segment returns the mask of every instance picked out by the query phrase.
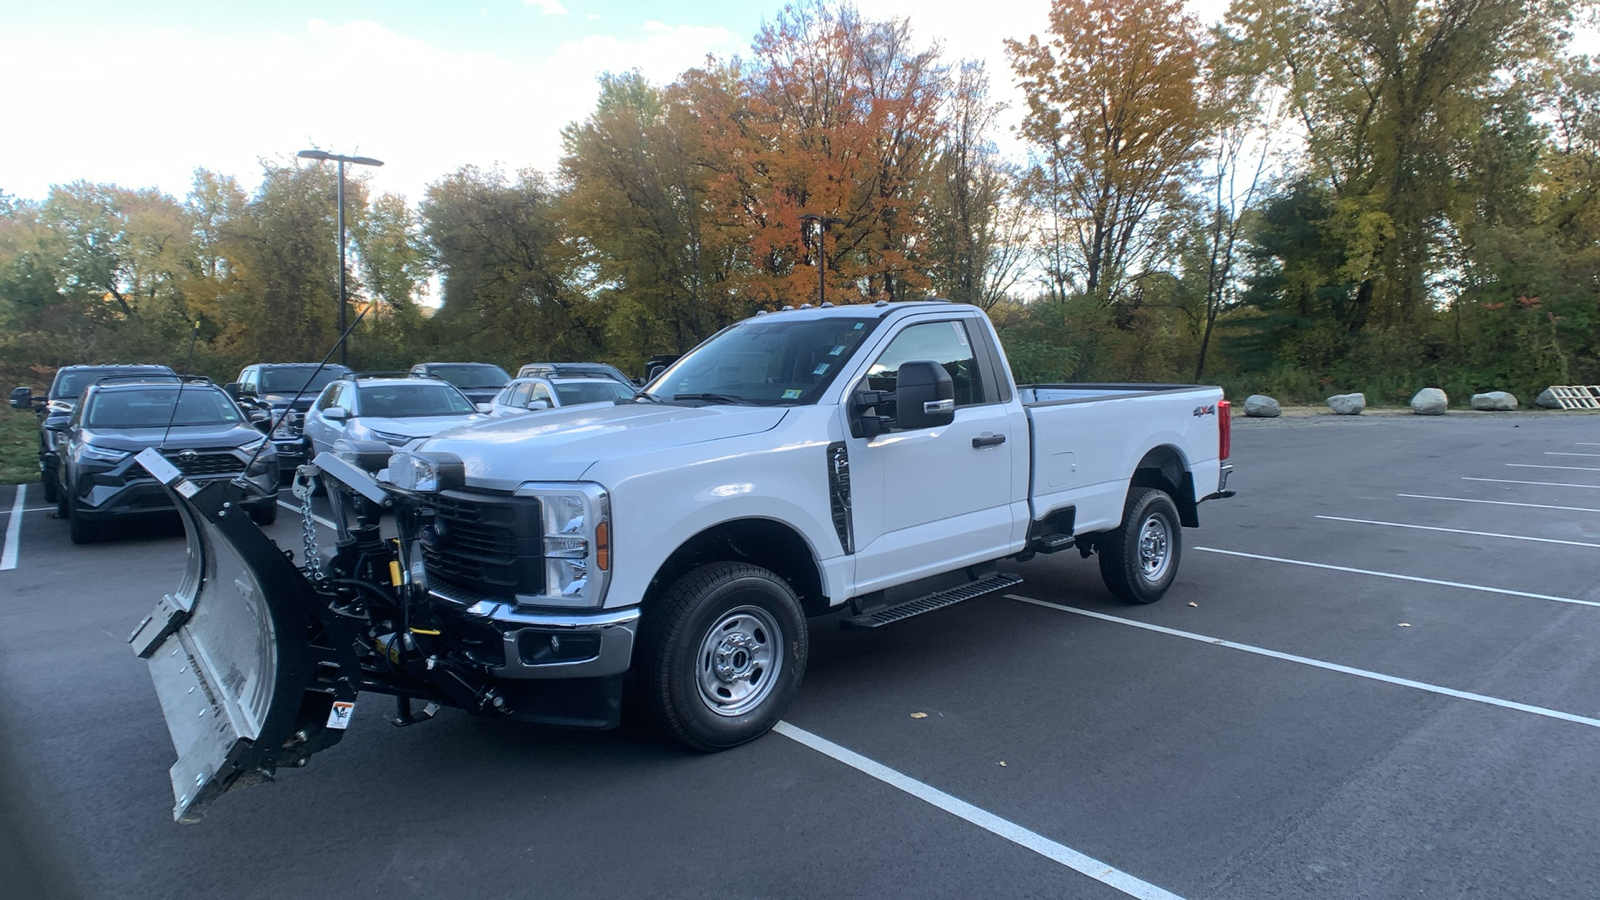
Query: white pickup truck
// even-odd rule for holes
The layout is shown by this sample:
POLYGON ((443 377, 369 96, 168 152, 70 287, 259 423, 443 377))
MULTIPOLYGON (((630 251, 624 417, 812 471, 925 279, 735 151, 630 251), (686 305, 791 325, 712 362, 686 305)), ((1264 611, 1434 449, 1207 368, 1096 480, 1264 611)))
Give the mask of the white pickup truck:
POLYGON ((405 453, 361 445, 317 457, 342 526, 335 554, 294 566, 242 516, 226 517, 228 497, 163 471, 189 526, 191 575, 131 639, 150 662, 181 759, 172 771, 180 818, 253 772, 297 762, 336 740, 358 691, 400 696, 399 725, 422 720, 440 704, 561 724, 608 728, 620 720, 625 676, 633 675, 638 702, 665 731, 689 747, 715 751, 757 738, 778 722, 799 686, 807 661, 807 618, 836 613, 846 628, 874 628, 1015 585, 996 564, 1071 548, 1096 556, 1107 588, 1129 603, 1155 602, 1172 584, 1180 559, 1182 526, 1196 526, 1201 502, 1228 495, 1229 408, 1219 388, 1181 385, 1015 385, 991 325, 980 309, 941 301, 792 309, 755 316, 719 332, 663 372, 635 400, 454 428, 405 453), (273 641, 243 641, 201 621, 209 603, 213 621, 273 621, 273 641), (234 723, 198 744, 185 717, 208 715, 234 723), (246 573, 237 590, 208 590, 207 566, 246 573), (394 511, 394 539, 379 536, 378 513, 394 511), (334 637, 302 641, 305 630, 334 637))

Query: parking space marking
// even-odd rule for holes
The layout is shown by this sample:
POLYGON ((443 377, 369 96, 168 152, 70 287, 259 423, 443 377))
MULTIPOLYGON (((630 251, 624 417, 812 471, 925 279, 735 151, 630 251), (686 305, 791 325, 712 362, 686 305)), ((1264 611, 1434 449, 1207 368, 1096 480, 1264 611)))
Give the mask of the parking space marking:
MULTIPOLYGON (((332 521, 314 514, 310 517, 316 522, 330 529, 337 530, 337 526, 332 521)), ((279 499, 278 505, 297 514, 301 513, 301 508, 279 499)))
POLYGON ((1575 511, 1600 513, 1600 508, 1574 507, 1555 505, 1524 503, 1505 501, 1423 495, 1399 493, 1395 496, 1409 498, 1497 505, 1558 510, 1565 511, 1575 511))
POLYGON ((0 570, 8 570, 15 569, 17 565, 22 517, 25 508, 26 484, 18 484, 16 490, 12 509, 8 522, 3 547, 0 551, 0 570))
POLYGON ((1557 483, 1486 478, 1463 476, 1462 480, 1481 482, 1543 486, 1549 486, 1573 488, 1600 489, 1600 485, 1589 485, 1565 483, 1557 483))
POLYGON ((1600 729, 1600 720, 1575 714, 1395 676, 1199 634, 1011 594, 1006 594, 1009 598, 1017 601, 1207 644, 1241 651, 1289 662, 1469 701, 1592 727, 1600 729))
POLYGON ((1452 533, 1515 540, 1539 542, 1600 549, 1600 544, 1595 543, 1493 533, 1441 527, 1322 515, 1316 515, 1317 519, 1363 524, 1452 533))
POLYGON ((1544 455, 1570 456, 1577 457, 1600 458, 1600 453, 1588 453, 1568 452, 1546 451, 1544 455))
POLYGON ((1179 896, 969 803, 846 748, 781 720, 773 731, 1026 849, 1030 850, 1130 896, 1144 900, 1183 900, 1179 896))
POLYGON ((1330 564, 1283 558, 1200 546, 1194 550, 1200 551, 1335 571, 1464 589, 1475 591, 1595 607, 1600 607, 1600 602, 1449 581, 1416 576, 1361 569, 1330 564))
POLYGON ((1506 463, 1505 465, 1509 467, 1529 468, 1574 471, 1589 471, 1600 472, 1600 467, 1565 466, 1533 464, 1528 464, 1506 463))

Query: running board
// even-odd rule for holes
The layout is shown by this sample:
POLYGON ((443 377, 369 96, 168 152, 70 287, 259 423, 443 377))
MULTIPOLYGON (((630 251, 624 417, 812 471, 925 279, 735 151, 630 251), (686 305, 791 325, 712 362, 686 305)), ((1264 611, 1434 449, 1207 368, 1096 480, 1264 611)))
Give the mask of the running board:
POLYGON ((1021 583, 1023 579, 1019 576, 997 573, 958 587, 938 592, 890 606, 881 607, 844 618, 839 622, 842 630, 873 630, 918 615, 950 606, 957 603, 1005 590, 1021 583))

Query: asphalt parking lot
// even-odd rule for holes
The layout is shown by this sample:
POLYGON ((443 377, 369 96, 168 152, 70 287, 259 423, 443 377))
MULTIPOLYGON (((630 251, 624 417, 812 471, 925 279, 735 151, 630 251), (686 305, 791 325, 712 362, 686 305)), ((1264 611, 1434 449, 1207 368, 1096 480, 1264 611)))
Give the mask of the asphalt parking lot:
MULTIPOLYGON (((981 598, 868 635, 839 633, 832 619, 815 620, 808 678, 779 733, 714 757, 683 752, 640 726, 603 733, 555 731, 447 712, 419 727, 393 729, 387 698, 365 696, 344 743, 270 785, 224 796, 198 826, 174 825, 167 771, 174 754, 145 668, 123 641, 180 573, 184 545, 176 521, 132 529, 103 544, 76 548, 36 495, 0 487, 5 536, 0 578, 0 796, 11 804, 0 842, 27 853, 40 880, 16 889, 89 897, 1188 897, 1600 897, 1600 415, 1315 418, 1235 423, 1236 498, 1202 506, 1200 530, 1187 530, 1179 579, 1164 601, 1144 608, 1119 604, 1102 588, 1094 565, 1069 552, 1012 566, 1027 579, 1012 595, 981 598)), ((299 549, 299 516, 286 509, 271 531, 283 546, 299 549)))

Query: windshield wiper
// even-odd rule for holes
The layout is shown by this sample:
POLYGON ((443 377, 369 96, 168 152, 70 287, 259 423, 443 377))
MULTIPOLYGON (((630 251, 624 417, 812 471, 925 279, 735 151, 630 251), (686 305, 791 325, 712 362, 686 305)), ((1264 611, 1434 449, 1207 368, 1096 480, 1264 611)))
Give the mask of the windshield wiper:
POLYGON ((742 405, 753 405, 750 401, 740 397, 725 394, 711 393, 685 393, 673 395, 673 401, 702 401, 710 403, 720 403, 742 405))

